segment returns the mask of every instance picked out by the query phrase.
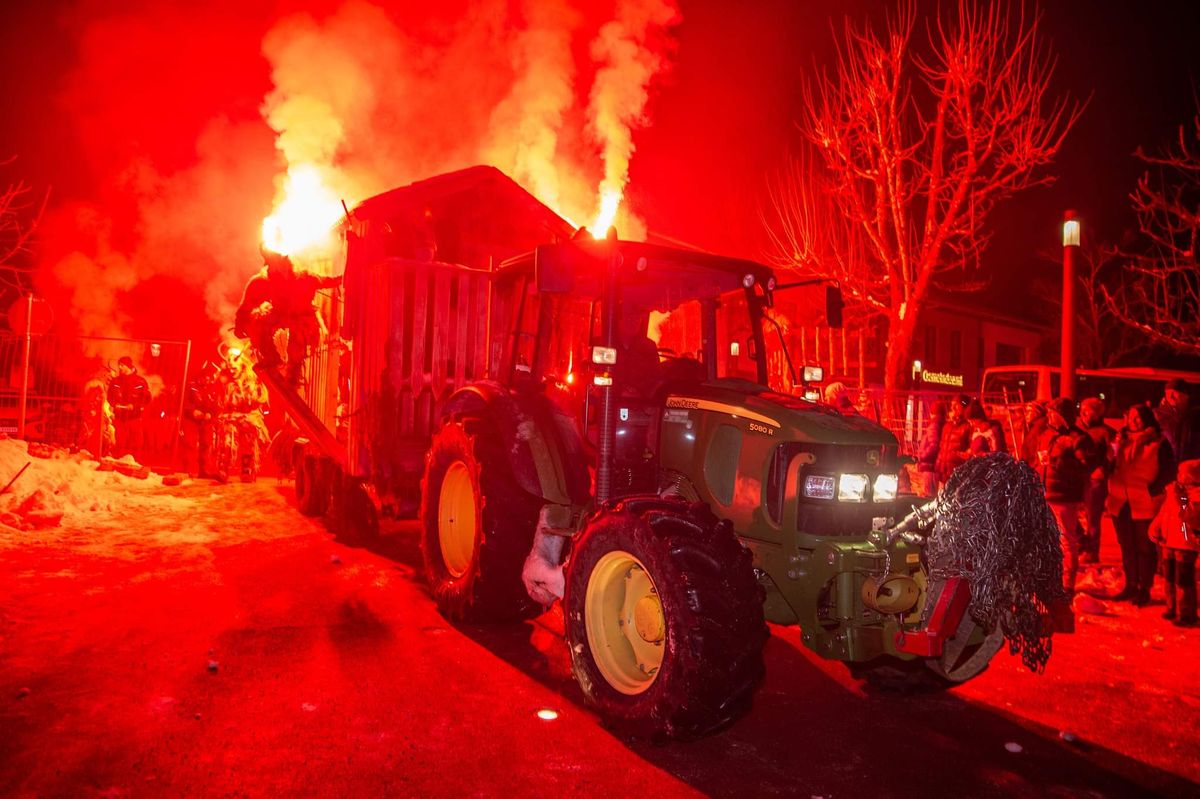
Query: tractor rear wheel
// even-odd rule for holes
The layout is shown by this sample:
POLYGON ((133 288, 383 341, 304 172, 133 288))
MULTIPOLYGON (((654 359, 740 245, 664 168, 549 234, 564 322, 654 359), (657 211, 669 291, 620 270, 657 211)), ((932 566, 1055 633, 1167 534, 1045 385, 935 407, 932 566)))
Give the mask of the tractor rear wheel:
POLYGON ((488 420, 471 419, 446 423, 437 433, 427 457, 421 488, 422 551, 426 575, 439 611, 450 620, 470 622, 518 620, 539 614, 542 608, 527 595, 520 573, 531 547, 541 503, 515 484, 499 433, 488 420))
POLYGON ((654 498, 626 500, 593 516, 573 549, 567 569, 565 598, 566 636, 575 677, 589 702, 608 725, 623 734, 650 739, 693 739, 715 731, 747 712, 765 671, 762 651, 769 634, 763 616, 764 593, 753 572, 751 554, 740 544, 727 521, 718 520, 704 504, 654 498))

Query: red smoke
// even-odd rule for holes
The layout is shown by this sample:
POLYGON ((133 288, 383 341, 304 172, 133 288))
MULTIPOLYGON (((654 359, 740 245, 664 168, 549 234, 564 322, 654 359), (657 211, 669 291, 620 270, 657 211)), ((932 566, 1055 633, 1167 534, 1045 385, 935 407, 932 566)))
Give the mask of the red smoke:
MULTIPOLYGON (((77 64, 59 98, 76 127, 96 191, 89 199, 56 208, 42 225, 41 290, 87 334, 209 338, 218 324, 226 327, 242 284, 258 267, 257 247, 262 219, 274 208, 289 165, 316 165, 330 189, 350 202, 431 174, 477 163, 494 163, 582 225, 597 211, 597 186, 622 185, 652 80, 666 65, 670 28, 680 19, 674 0, 612 0, 587 5, 549 0, 486 0, 393 8, 357 0, 312 4, 281 3, 263 12, 250 3, 216 0, 175 8, 167 4, 82 2, 68 18, 79 43, 77 64)), ((623 234, 637 231, 635 218, 618 220, 623 234)))

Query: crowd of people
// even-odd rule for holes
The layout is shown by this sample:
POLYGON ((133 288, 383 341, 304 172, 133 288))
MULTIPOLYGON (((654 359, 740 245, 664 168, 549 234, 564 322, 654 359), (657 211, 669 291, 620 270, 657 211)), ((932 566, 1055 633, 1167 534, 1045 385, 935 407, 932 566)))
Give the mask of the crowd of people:
POLYGON ((152 393, 148 382, 128 356, 120 357, 114 370, 104 366, 83 387, 76 447, 98 458, 157 463, 177 459, 183 470, 194 477, 204 477, 226 482, 231 476, 253 481, 258 475, 264 450, 270 440, 264 413, 267 409, 267 391, 242 353, 237 348, 227 350, 220 360, 206 362, 186 387, 177 445, 172 447, 178 393, 169 392, 170 414, 152 393))
POLYGON ((1012 454, 1028 463, 1043 481, 1047 501, 1059 524, 1064 558, 1064 588, 1073 594, 1080 563, 1096 562, 1099 557, 1101 526, 1105 515, 1110 519, 1120 548, 1125 584, 1113 600, 1147 606, 1155 576, 1161 573, 1165 580, 1166 618, 1181 627, 1197 626, 1196 560, 1200 547, 1200 409, 1190 405, 1187 385, 1177 379, 1167 383, 1159 405, 1134 405, 1127 410, 1119 430, 1107 423, 1104 399, 1090 396, 1079 403, 1067 398, 1027 403, 1022 417, 1010 416, 1008 434, 1000 422, 989 417, 980 401, 962 393, 951 400, 935 402, 915 456, 925 494, 933 494, 966 459, 1014 447, 1012 454))

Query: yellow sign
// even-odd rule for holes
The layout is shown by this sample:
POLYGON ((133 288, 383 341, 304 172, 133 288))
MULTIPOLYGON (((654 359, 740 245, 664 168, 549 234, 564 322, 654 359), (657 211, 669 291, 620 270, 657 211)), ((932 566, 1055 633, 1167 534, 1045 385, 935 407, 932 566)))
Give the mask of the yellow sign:
POLYGON ((929 371, 921 372, 922 382, 961 388, 964 384, 964 379, 962 375, 929 371))
POLYGON ((758 413, 733 405, 697 398, 669 396, 666 403, 666 408, 678 408, 713 411, 728 414, 737 418, 743 418, 779 428, 780 423, 776 420, 758 413))

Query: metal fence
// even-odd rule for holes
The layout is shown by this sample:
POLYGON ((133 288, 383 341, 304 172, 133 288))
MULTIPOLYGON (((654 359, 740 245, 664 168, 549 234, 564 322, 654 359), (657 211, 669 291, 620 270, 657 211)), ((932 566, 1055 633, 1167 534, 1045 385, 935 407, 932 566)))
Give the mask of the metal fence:
POLYGON ((140 460, 157 465, 171 460, 178 430, 184 384, 190 358, 191 342, 110 338, 0 333, 0 431, 32 440, 65 446, 79 446, 83 420, 85 391, 98 383, 106 388, 120 357, 129 356, 148 382, 152 399, 144 414, 145 444, 140 460))

